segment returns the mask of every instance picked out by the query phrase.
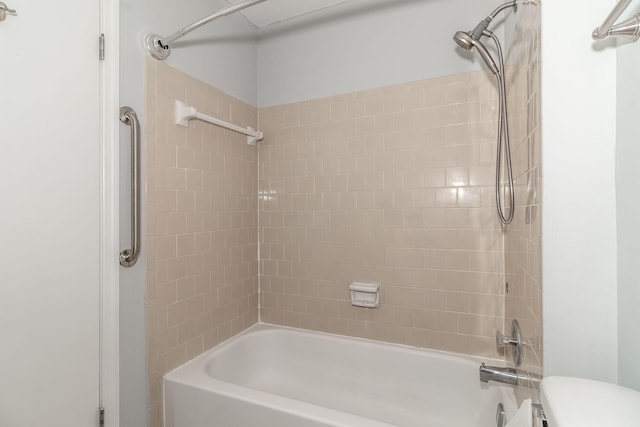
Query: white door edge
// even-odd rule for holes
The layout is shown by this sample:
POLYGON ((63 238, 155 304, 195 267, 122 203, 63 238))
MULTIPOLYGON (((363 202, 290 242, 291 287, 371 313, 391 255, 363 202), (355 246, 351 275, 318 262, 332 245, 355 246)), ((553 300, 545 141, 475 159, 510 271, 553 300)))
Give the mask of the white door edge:
POLYGON ((101 21, 100 23, 101 33, 105 35, 104 58, 100 65, 101 143, 101 166, 102 170, 101 189, 101 270, 100 279, 101 283, 100 356, 100 406, 105 409, 105 427, 118 427, 120 419, 119 410, 119 249, 119 141, 119 0, 100 0, 101 21))

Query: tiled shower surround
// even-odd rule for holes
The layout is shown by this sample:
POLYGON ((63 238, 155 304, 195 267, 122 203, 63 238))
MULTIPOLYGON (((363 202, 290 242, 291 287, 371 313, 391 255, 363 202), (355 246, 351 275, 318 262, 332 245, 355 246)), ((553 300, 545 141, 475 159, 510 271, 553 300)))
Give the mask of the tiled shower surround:
POLYGON ((147 72, 146 140, 147 146, 146 264, 147 268, 147 354, 151 401, 150 426, 161 426, 161 380, 165 373, 258 321, 258 257, 257 152, 256 147, 249 147, 242 136, 205 123, 192 122, 188 129, 174 124, 174 100, 185 101, 202 112, 228 121, 257 126, 257 110, 159 61, 148 59, 146 66, 147 72))
MULTIPOLYGON (((497 124, 497 94, 493 76, 485 71, 454 75, 257 110, 159 61, 147 60, 147 205, 146 257, 147 269, 147 347, 151 402, 151 427, 161 426, 161 378, 166 372, 258 321, 417 346, 490 357, 504 357, 495 346, 495 330, 508 330, 512 318, 517 317, 532 345, 525 352, 525 369, 541 372, 540 241, 540 195, 527 190, 527 175, 539 177, 539 9, 527 6, 519 18, 510 55, 508 86, 517 208, 514 223, 504 231, 495 214, 494 173, 497 124), (192 122, 188 129, 174 125, 174 100, 182 100, 206 114, 263 131, 266 138, 255 147, 246 146, 246 138, 205 123, 192 122), (376 309, 357 308, 350 305, 349 283, 356 281, 381 283, 381 307, 376 309), (505 295, 505 271, 510 290, 505 295)), ((525 387, 519 397, 531 394, 525 387)))
POLYGON ((493 75, 480 71, 267 108, 259 110, 259 126, 266 136, 259 149, 260 243, 260 315, 264 322, 470 354, 499 357, 495 344, 495 331, 504 327, 503 235, 494 208, 494 175, 497 98, 493 75), (356 281, 381 283, 381 307, 376 309, 356 308, 350 304, 349 283, 356 281))

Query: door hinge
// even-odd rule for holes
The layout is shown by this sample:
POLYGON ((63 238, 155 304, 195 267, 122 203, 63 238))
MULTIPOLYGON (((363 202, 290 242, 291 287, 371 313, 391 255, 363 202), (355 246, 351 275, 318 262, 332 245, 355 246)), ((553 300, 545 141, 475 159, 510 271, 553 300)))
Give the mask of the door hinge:
POLYGON ((100 34, 99 39, 99 60, 104 60, 105 58, 105 38, 104 34, 100 34))
POLYGON ((103 408, 99 408, 99 425, 100 427, 104 427, 105 425, 105 409, 103 408))

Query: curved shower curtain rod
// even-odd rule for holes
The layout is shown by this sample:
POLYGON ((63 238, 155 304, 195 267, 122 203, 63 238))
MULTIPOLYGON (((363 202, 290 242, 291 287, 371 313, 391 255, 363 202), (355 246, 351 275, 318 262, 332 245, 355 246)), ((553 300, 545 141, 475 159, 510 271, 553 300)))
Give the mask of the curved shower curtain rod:
POLYGON ((162 37, 157 34, 149 34, 145 37, 144 44, 147 51, 155 58, 159 60, 164 60, 170 55, 170 44, 176 41, 187 34, 221 17, 226 16, 263 2, 267 0, 248 0, 228 7, 199 20, 179 30, 167 37, 162 37))

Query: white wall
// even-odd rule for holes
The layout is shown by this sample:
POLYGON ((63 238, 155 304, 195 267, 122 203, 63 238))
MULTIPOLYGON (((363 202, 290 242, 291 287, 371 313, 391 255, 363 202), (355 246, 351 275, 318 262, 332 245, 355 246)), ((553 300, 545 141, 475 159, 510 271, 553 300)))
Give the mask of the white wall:
POLYGON ((637 330, 640 325, 640 272, 638 268, 640 264, 640 192, 637 187, 640 180, 640 170, 637 163, 640 158, 640 145, 637 140, 639 132, 637 122, 640 115, 640 81, 637 77, 640 73, 640 43, 635 42, 620 46, 617 50, 617 108, 618 114, 617 129, 616 172, 618 243, 618 295, 619 383, 626 386, 640 390, 640 335, 637 330))
MULTIPOLYGON (((470 30, 497 6, 497 2, 488 0, 477 1, 463 0, 352 0, 339 6, 261 29, 258 53, 258 106, 263 107, 322 97, 475 70, 485 66, 476 55, 456 47, 452 37, 457 30, 470 30)), ((501 25, 496 33, 501 36, 501 25)))
MULTIPOLYGON (((257 55, 255 37, 256 29, 239 14, 222 18, 186 36, 178 42, 167 62, 172 65, 252 105, 256 105, 256 69, 257 55)), ((120 104, 132 106, 139 115, 144 131, 145 122, 144 101, 144 59, 146 55, 142 48, 142 41, 145 34, 152 32, 166 36, 197 20, 228 6, 224 0, 192 0, 188 2, 180 2, 164 0, 121 0, 120 33, 120 104)), ((147 424, 146 402, 147 388, 145 356, 145 250, 144 245, 141 259, 133 269, 121 269, 120 281, 121 421, 121 427, 139 427, 147 424)), ((120 133, 121 171, 121 234, 122 248, 129 245, 129 128, 123 125, 120 133)))
POLYGON ((613 2, 595 2, 585 8, 582 0, 545 2, 542 8, 542 77, 543 179, 543 300, 544 322, 544 361, 545 375, 569 375, 615 382, 617 378, 617 305, 616 278, 615 151, 616 74, 614 49, 596 50, 590 36, 592 31, 610 12, 613 2))

